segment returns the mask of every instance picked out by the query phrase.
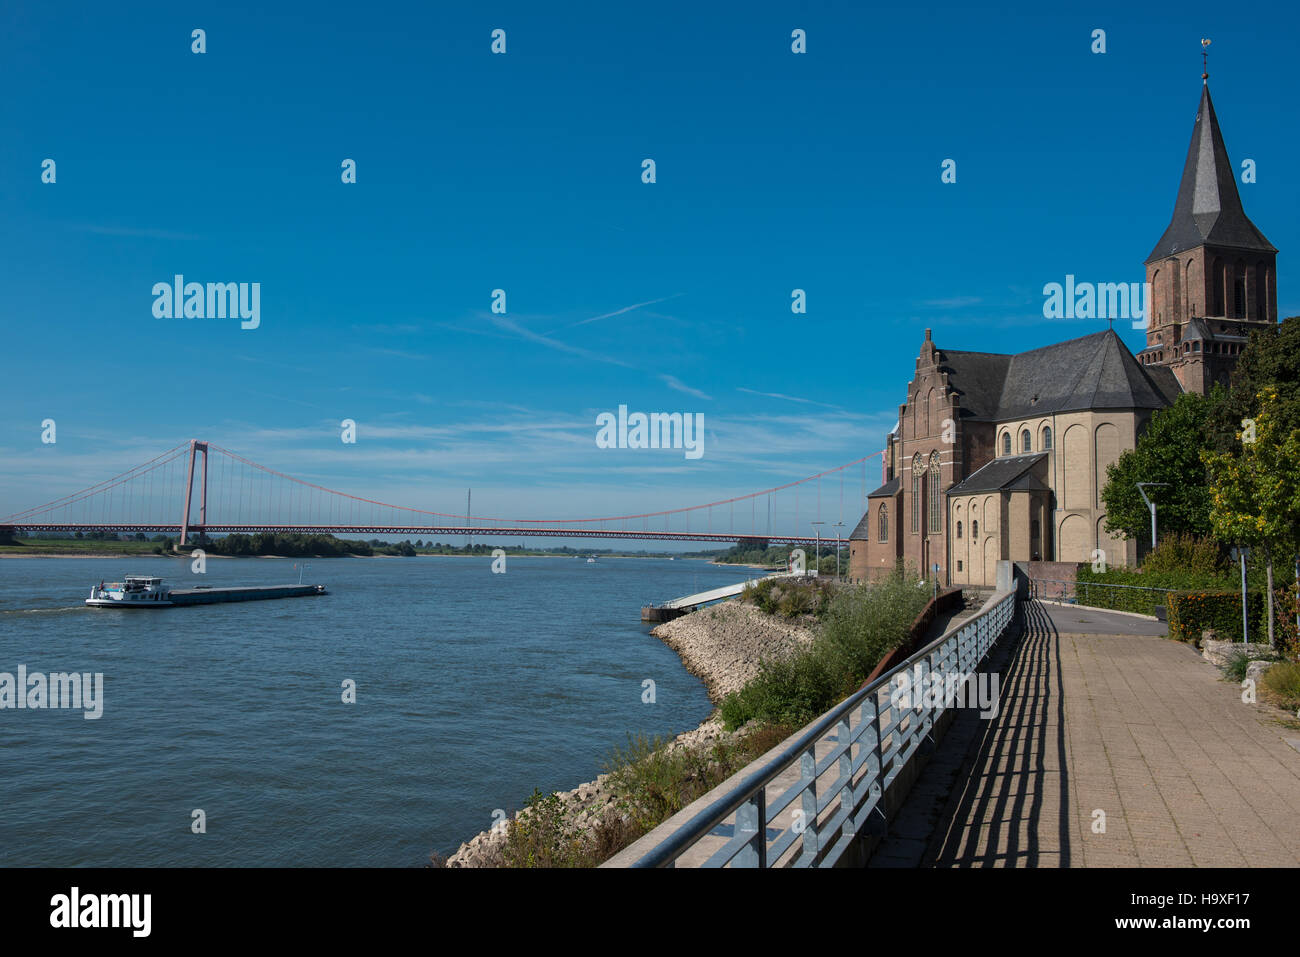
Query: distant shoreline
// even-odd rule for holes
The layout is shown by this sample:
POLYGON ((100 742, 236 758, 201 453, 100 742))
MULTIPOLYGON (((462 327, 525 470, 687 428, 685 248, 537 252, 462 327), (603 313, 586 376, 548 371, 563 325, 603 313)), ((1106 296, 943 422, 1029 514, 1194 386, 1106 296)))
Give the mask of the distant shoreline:
MULTIPOLYGON (((190 559, 189 551, 163 554, 150 552, 78 551, 57 552, 37 551, 28 553, 13 551, 0 551, 0 558, 85 558, 114 559, 190 559)), ((223 559, 244 558, 301 560, 360 559, 460 558, 492 559, 491 554, 456 554, 418 553, 414 556, 349 554, 336 556, 242 555, 235 556, 209 552, 206 559, 223 559)), ((712 564, 721 564, 702 557, 689 558, 678 556, 652 555, 598 555, 596 561, 613 560, 640 559, 651 560, 708 561, 712 564)), ((507 553, 508 558, 584 559, 584 555, 566 554, 517 554, 507 553)))

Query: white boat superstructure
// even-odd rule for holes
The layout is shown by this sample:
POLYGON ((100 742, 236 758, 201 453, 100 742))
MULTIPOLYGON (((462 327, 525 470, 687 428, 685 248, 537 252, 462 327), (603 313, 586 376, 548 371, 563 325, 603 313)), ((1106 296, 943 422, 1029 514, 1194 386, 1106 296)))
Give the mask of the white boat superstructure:
POLYGON ((166 585, 162 578, 150 576, 126 576, 122 582, 102 582, 91 588, 90 595, 85 601, 86 605, 100 607, 123 607, 140 606, 155 607, 171 605, 170 596, 170 586, 166 585))

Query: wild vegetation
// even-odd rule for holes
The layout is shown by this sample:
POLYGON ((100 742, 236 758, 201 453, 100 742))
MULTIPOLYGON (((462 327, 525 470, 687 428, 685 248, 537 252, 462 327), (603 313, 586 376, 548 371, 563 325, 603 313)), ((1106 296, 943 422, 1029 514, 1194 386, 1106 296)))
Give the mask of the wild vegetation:
POLYGON ((820 618, 826 614, 831 602, 835 586, 830 580, 818 578, 766 578, 744 589, 738 598, 741 602, 754 605, 764 612, 788 620, 808 615, 820 618))
POLYGON ((1300 712, 1300 663, 1293 661, 1285 661, 1273 665, 1262 676, 1261 683, 1267 697, 1275 703, 1293 713, 1300 712))
POLYGON ((914 574, 902 571, 873 584, 845 586, 837 590, 821 614, 812 646, 785 656, 762 661, 759 674, 742 689, 726 697, 719 708, 726 727, 737 728, 755 720, 765 724, 803 725, 856 690, 878 662, 904 640, 909 628, 929 600, 929 591, 918 587, 914 574))
POLYGON ((626 747, 615 749, 606 762, 607 780, 615 800, 609 810, 586 826, 558 794, 545 795, 536 789, 523 812, 508 823, 504 852, 504 865, 515 868, 594 867, 616 854, 788 737, 794 729, 781 726, 769 726, 729 737, 709 745, 682 746, 660 738, 630 737, 626 747))

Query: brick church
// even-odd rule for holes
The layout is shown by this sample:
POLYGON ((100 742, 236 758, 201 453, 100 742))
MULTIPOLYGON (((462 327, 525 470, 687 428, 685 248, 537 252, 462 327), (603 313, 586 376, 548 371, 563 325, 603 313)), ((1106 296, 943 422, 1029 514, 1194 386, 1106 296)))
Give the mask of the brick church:
POLYGON ((993 585, 997 560, 1085 562, 1100 548, 1109 564, 1136 564, 1138 543, 1107 534, 1101 493, 1109 466, 1134 445, 1154 412, 1171 404, 1182 391, 1205 394, 1214 383, 1226 382, 1251 330, 1277 323, 1275 249, 1245 214, 1205 79, 1172 219, 1145 264, 1149 287, 1147 345, 1135 356, 1111 329, 1015 355, 941 349, 927 330, 895 429, 887 437, 883 458, 884 484, 867 497, 867 510, 850 536, 850 576, 868 580, 904 562, 949 584, 993 585))

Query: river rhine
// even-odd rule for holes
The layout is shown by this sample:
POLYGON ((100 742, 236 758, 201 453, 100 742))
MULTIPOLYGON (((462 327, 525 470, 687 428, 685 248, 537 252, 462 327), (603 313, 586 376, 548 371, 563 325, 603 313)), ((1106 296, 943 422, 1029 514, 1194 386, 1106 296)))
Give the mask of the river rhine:
POLYGON ((712 710, 703 686, 639 620, 640 605, 744 579, 751 571, 693 560, 510 558, 505 574, 492 574, 490 558, 422 557, 313 560, 304 580, 326 584, 328 596, 168 609, 98 610, 82 605, 92 583, 129 574, 163 575, 175 586, 297 582, 290 559, 210 559, 201 578, 181 559, 0 559, 0 672, 103 672, 103 716, 93 721, 74 710, 0 710, 0 866, 421 866, 433 850, 448 856, 462 841, 491 826, 495 808, 513 813, 533 790, 566 790, 597 776, 608 753, 631 733, 672 735, 694 727, 712 710), (191 832, 194 809, 204 811, 207 833, 191 832), (343 704, 343 682, 356 681, 356 703, 343 704), (655 704, 642 703, 645 678, 655 681, 655 704))

